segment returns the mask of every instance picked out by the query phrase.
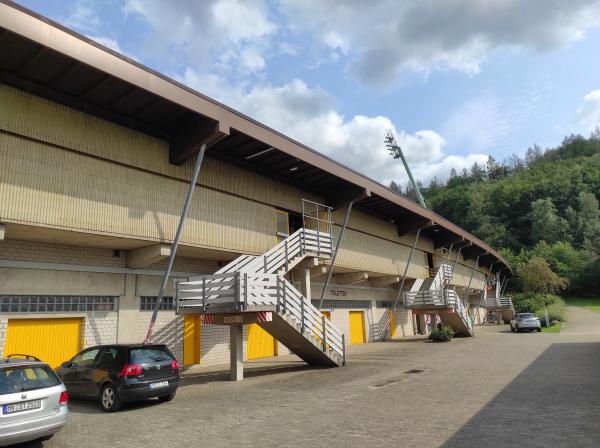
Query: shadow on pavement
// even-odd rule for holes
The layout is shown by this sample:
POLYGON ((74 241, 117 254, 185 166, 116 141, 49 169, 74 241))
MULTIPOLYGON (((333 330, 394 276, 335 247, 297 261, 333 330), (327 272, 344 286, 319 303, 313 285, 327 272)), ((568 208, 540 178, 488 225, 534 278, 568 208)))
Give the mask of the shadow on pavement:
MULTIPOLYGON (((69 412, 76 414, 104 414, 98 401, 72 398, 69 403, 69 412)), ((146 408, 158 405, 162 403, 157 399, 147 399, 142 401, 123 403, 122 407, 116 414, 129 411, 146 408)))
POLYGON ((555 343, 549 347, 466 424, 441 446, 445 448, 518 446, 523 447, 600 447, 600 343, 555 343))
MULTIPOLYGON (((294 365, 279 365, 255 367, 251 367, 245 366, 244 371, 244 378, 249 378, 266 376, 290 372, 298 372, 322 369, 328 367, 311 366, 302 362, 294 365)), ((183 386, 203 384, 220 381, 229 381, 229 370, 207 372, 191 373, 181 378, 180 383, 180 387, 183 386)))

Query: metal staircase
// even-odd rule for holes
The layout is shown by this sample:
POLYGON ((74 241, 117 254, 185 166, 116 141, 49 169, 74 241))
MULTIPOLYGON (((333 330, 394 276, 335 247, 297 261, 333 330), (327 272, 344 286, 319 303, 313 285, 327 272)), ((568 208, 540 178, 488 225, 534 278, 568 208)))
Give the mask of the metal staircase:
POLYGON ((486 310, 500 312, 505 323, 508 323, 514 314, 515 310, 512 301, 511 297, 485 297, 482 301, 482 305, 485 306, 486 310))
POLYGON ((262 317, 255 322, 282 343, 291 351, 311 365, 339 366, 345 364, 345 341, 343 333, 334 325, 283 276, 304 259, 310 257, 330 259, 333 254, 333 239, 330 232, 324 232, 318 229, 301 228, 260 256, 242 255, 213 274, 194 277, 176 283, 175 303, 176 313, 214 315, 246 315, 249 323, 259 312, 262 317), (265 320, 265 312, 270 313, 265 320))
POLYGON ((467 309, 458 295, 454 290, 449 288, 449 285, 453 275, 453 267, 446 255, 441 261, 434 277, 429 281, 425 280, 420 291, 412 291, 404 293, 404 304, 407 309, 423 310, 430 313, 433 311, 440 316, 443 323, 452 327, 457 334, 465 336, 473 336, 473 323, 467 309))

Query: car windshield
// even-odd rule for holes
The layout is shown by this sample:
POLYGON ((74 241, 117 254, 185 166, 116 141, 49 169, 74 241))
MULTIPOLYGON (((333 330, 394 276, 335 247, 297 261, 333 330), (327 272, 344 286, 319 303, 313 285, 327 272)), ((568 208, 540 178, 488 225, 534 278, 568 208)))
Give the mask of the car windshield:
POLYGON ((8 367, 0 370, 0 395, 9 394, 56 386, 60 384, 60 380, 54 372, 49 366, 41 365, 36 366, 22 366, 8 367))
POLYGON ((139 348, 131 349, 130 354, 130 362, 140 364, 158 362, 168 361, 172 361, 174 358, 167 349, 158 347, 145 347, 139 348))
POLYGON ((537 317, 534 314, 530 313, 524 313, 519 315, 519 318, 524 319, 533 318, 537 317))

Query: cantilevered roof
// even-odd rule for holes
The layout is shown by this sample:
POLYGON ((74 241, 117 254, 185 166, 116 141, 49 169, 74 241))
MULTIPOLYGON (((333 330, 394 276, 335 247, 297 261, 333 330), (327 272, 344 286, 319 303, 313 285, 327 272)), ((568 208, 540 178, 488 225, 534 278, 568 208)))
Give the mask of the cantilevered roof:
POLYGON ((439 247, 451 245, 462 246, 466 258, 479 257, 482 265, 509 272, 508 263, 500 254, 484 242, 435 213, 396 193, 377 182, 254 120, 249 117, 60 25, 7 0, 0 0, 0 82, 4 83, 134 129, 168 140, 170 144, 170 162, 179 164, 191 157, 198 148, 193 142, 202 140, 209 143, 208 155, 322 195, 328 204, 336 206, 355 198, 355 208, 396 224, 400 235, 424 227, 423 233, 439 247))

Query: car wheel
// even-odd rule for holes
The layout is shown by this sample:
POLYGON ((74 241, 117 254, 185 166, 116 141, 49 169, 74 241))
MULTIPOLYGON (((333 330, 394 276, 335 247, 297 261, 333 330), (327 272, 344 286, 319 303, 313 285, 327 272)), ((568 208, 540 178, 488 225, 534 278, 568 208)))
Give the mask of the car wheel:
POLYGON ((176 393, 174 392, 172 393, 167 395, 159 396, 158 398, 160 402, 168 402, 172 400, 175 397, 176 393))
POLYGON ((122 403, 118 397, 115 387, 111 384, 106 384, 102 389, 100 393, 100 402, 103 411, 108 412, 112 412, 116 411, 121 408, 122 403))
POLYGON ((537 332, 541 332, 543 330, 541 328, 537 328, 537 332))

